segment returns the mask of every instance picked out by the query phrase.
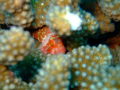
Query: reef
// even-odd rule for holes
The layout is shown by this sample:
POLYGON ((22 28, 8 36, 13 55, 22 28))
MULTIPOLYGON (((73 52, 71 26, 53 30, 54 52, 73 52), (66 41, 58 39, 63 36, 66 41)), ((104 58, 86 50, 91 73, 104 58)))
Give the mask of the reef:
POLYGON ((0 90, 119 90, 120 88, 120 26, 120 0, 0 0, 0 90))

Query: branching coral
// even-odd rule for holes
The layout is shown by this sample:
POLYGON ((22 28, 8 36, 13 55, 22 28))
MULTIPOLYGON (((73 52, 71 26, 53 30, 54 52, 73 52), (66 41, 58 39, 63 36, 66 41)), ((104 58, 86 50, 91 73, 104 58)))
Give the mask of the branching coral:
POLYGON ((2 9, 5 10, 10 13, 13 13, 17 10, 21 9, 22 6, 25 1, 26 0, 8 0, 10 1, 4 0, 0 0, 3 4, 2 5, 2 9))
POLYGON ((66 6, 71 4, 72 0, 61 0, 55 1, 57 0, 51 0, 53 5, 58 6, 62 8, 64 8, 66 6))
POLYGON ((12 24, 24 27, 28 27, 31 25, 31 21, 32 23, 34 16, 33 18, 33 14, 30 4, 30 0, 8 0, 10 1, 4 0, 0 0, 1 3, 4 3, 2 4, 1 5, 2 10, 4 10, 4 13, 3 13, 5 16, 5 23, 8 24, 12 24), (11 5, 12 4, 14 5, 11 5))
POLYGON ((111 59, 112 57, 108 48, 106 45, 99 45, 98 47, 82 46, 76 49, 73 49, 69 54, 68 52, 68 56, 70 56, 70 59, 72 64, 72 68, 71 70, 72 74, 71 83, 71 87, 75 86, 79 86, 79 85, 81 86, 81 90, 86 90, 86 89, 88 90, 89 84, 86 80, 87 77, 88 79, 91 74, 92 70, 94 70, 95 64, 102 65, 107 64, 111 64, 111 59))
POLYGON ((120 77, 119 73, 120 69, 119 60, 120 55, 119 52, 119 35, 116 37, 108 40, 107 43, 109 49, 106 45, 102 45, 111 34, 115 34, 119 32, 119 22, 113 22, 116 21, 120 21, 120 0, 0 0, 0 65, 0 90, 115 90, 120 89, 120 77), (29 32, 33 32, 35 31, 34 35, 31 35, 36 39, 35 47, 33 47, 34 41, 31 37, 29 32), (110 53, 109 48, 112 48, 111 50, 112 56, 110 53), (13 25, 18 27, 9 27, 13 25), (23 28, 28 30, 24 32, 23 28), (105 33, 109 31, 111 33, 105 33), (57 54, 55 55, 49 55, 51 54, 57 54), (8 66, 2 66, 6 64, 8 66), (112 59, 113 54, 113 61, 112 59), (111 66, 114 65, 115 67, 111 66))
POLYGON ((5 17, 4 12, 5 11, 1 10, 1 6, 0 9, 0 23, 3 24, 5 23, 5 17))
POLYGON ((5 31, 0 29, 0 34, 1 36, 4 32, 5 31))
POLYGON ((44 24, 45 26, 46 14, 49 7, 50 1, 52 0, 31 0, 32 5, 34 10, 35 16, 33 17, 35 17, 33 21, 31 26, 34 28, 42 27, 44 24))
POLYGON ((24 56, 26 56, 29 52, 29 51, 33 45, 34 44, 34 40, 30 37, 30 35, 28 31, 23 31, 23 28, 19 27, 12 27, 11 26, 10 31, 5 31, 4 34, 0 35, 0 62, 1 64, 10 65, 8 64, 13 64, 17 63, 17 61, 23 60, 24 56))
POLYGON ((52 30, 60 35, 65 35, 63 34, 68 35, 72 34, 71 33, 71 31, 78 30, 82 29, 81 28, 81 23, 82 21, 80 17, 79 16, 80 13, 78 12, 80 11, 72 12, 72 10, 70 6, 71 4, 71 0, 67 0, 63 1, 59 0, 60 1, 52 0, 52 4, 51 4, 49 9, 47 13, 46 23, 50 28, 52 30))
POLYGON ((62 9, 60 13, 60 8, 58 7, 52 7, 48 12, 46 20, 46 24, 52 29, 50 30, 55 30, 53 29, 58 30, 56 32, 60 35, 64 35, 62 34, 66 33, 66 35, 70 35, 70 26, 69 21, 65 19, 65 15, 68 10, 69 12, 69 6, 68 8, 66 7, 63 11, 62 9), (64 21, 64 25, 63 23, 64 21))
POLYGON ((101 10, 101 9, 98 5, 98 3, 95 3, 95 8, 94 13, 95 17, 99 24, 100 32, 103 33, 109 32, 113 32, 115 28, 113 23, 111 23, 111 19, 106 16, 101 10))
POLYGON ((110 48, 110 49, 111 54, 113 55, 112 64, 115 65, 119 63, 120 63, 120 46, 116 45, 115 48, 116 49, 110 48))
POLYGON ((0 65, 0 90, 29 90, 27 89, 31 90, 31 88, 34 88, 32 84, 30 85, 29 85, 26 83, 21 81, 21 79, 15 78, 12 72, 6 69, 8 68, 4 67, 6 66, 0 65))
POLYGON ((102 11, 110 18, 116 21, 119 21, 120 19, 120 8, 119 10, 120 6, 120 1, 118 0, 98 0, 98 3, 101 8, 102 11))
POLYGON ((68 70, 70 66, 70 61, 69 61, 67 56, 60 54, 56 55, 48 56, 48 57, 43 65, 42 66, 42 70, 41 68, 38 72, 40 73, 35 77, 37 77, 37 81, 35 85, 36 85, 37 88, 38 86, 38 90, 40 89, 45 90, 68 90, 69 82, 68 80, 67 80, 70 74, 70 72, 68 70))
POLYGON ((92 80, 92 84, 90 86, 90 90, 119 90, 120 88, 120 66, 118 66, 118 65, 114 67, 113 66, 109 66, 105 65, 107 66, 102 66, 95 70, 98 72, 99 72, 99 76, 95 77, 93 77, 95 78, 90 80, 92 80))
POLYGON ((94 16, 93 17, 91 13, 90 15, 90 13, 83 10, 81 10, 81 12, 80 17, 81 17, 83 21, 82 22, 82 28, 81 32, 83 29, 83 32, 90 34, 91 34, 95 33, 98 28, 99 25, 94 16))
POLYGON ((3 81, 5 81, 6 75, 9 75, 9 78, 12 77, 12 72, 7 70, 7 67, 3 65, 0 64, 0 79, 1 83, 3 81))

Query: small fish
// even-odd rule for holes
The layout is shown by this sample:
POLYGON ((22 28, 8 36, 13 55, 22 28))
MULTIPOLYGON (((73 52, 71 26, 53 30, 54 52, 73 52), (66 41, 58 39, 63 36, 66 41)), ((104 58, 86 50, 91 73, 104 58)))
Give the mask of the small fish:
POLYGON ((43 28, 36 31, 32 33, 32 36, 36 39, 41 42, 41 44, 39 48, 41 52, 43 52, 45 54, 49 53, 50 54, 57 54, 61 53, 64 54, 66 50, 63 44, 62 40, 58 35, 53 32, 50 31, 48 27, 44 26, 46 27, 43 27, 43 28))

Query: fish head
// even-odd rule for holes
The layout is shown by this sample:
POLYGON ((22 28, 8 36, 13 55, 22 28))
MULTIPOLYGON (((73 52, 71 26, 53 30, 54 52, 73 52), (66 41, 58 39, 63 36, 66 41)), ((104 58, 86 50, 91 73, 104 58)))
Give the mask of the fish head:
POLYGON ((50 54, 57 54, 61 53, 64 54, 66 50, 62 41, 60 37, 57 36, 59 35, 54 34, 56 35, 51 35, 49 39, 48 40, 44 40, 41 46, 40 47, 40 51, 41 51, 45 54, 49 53, 50 54))

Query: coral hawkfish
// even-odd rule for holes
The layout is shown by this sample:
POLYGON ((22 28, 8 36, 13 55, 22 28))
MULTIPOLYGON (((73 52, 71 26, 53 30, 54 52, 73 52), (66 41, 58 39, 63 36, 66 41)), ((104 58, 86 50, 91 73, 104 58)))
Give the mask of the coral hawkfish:
POLYGON ((50 31, 48 27, 47 28, 46 26, 32 33, 32 36, 36 39, 41 42, 41 44, 39 48, 41 52, 43 52, 45 54, 49 53, 50 54, 56 54, 60 53, 64 54, 66 50, 63 44, 62 40, 58 35, 53 32, 50 31))

